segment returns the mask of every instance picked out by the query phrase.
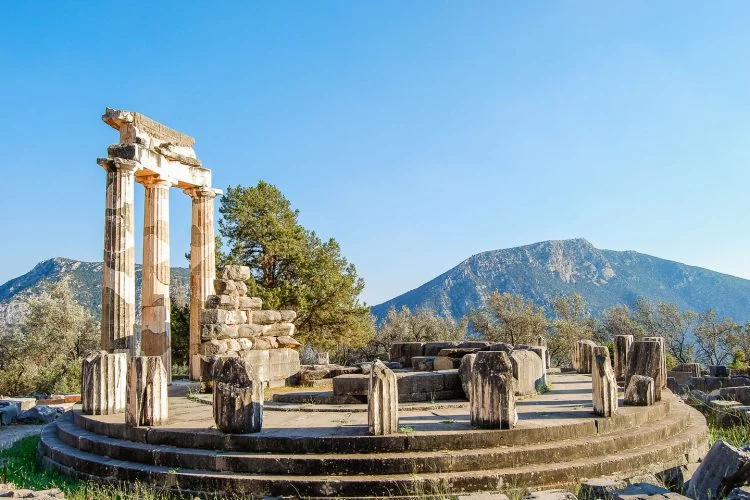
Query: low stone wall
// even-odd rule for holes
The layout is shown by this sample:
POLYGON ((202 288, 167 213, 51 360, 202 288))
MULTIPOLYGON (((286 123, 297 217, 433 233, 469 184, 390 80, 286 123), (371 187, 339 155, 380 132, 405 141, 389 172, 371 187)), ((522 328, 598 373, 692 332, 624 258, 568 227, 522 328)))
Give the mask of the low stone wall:
MULTIPOLYGON (((396 372, 399 402, 421 402, 451 399, 463 399, 464 395, 457 369, 438 372, 396 372)), ((352 374, 350 375, 341 375, 333 378, 333 392, 335 397, 349 398, 353 397, 365 402, 369 391, 369 376, 362 374, 352 374)))

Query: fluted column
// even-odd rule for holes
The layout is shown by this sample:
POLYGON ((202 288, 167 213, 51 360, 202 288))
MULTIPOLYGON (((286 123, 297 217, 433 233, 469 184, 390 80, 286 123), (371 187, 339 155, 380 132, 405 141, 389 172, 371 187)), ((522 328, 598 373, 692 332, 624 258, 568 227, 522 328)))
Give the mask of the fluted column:
POLYGON ((170 318, 170 297, 169 293, 170 277, 169 216, 169 190, 173 183, 155 176, 151 176, 141 181, 145 188, 145 199, 143 245, 142 292, 141 337, 141 356, 160 356, 167 376, 167 383, 171 383, 171 341, 170 318))
POLYGON ((190 378, 197 381, 200 377, 200 363, 196 356, 200 354, 201 337, 200 324, 200 315, 208 296, 214 294, 215 267, 214 202, 216 191, 211 188, 204 187, 184 190, 192 199, 191 259, 190 270, 191 270, 190 327, 189 356, 190 372, 190 378))
POLYGON ((109 159, 101 163, 107 172, 106 179, 106 195, 102 292, 101 348, 108 351, 127 348, 134 356, 139 353, 140 343, 134 332, 135 314, 135 267, 134 244, 134 183, 136 163, 109 159))

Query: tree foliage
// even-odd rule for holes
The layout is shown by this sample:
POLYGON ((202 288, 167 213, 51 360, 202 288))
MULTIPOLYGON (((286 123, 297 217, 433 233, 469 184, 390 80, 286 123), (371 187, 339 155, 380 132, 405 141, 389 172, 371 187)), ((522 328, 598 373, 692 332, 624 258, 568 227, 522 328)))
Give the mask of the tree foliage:
POLYGON ((743 332, 740 326, 728 318, 719 319, 715 310, 711 309, 700 314, 694 331, 695 339, 695 346, 698 356, 707 363, 713 365, 720 365, 728 363, 731 359, 734 350, 743 332))
POLYGON ((44 293, 29 302, 29 312, 20 328, 4 332, 0 343, 0 394, 12 394, 80 392, 81 358, 99 346, 100 338, 99 322, 74 299, 68 282, 64 280, 50 285, 44 293))
POLYGON ((412 311, 405 305, 399 311, 392 306, 383 321, 376 327, 374 337, 369 345, 375 356, 388 353, 392 344, 399 342, 459 341, 466 339, 467 329, 467 321, 456 322, 452 319, 439 316, 431 309, 421 308, 412 311))
POLYGON ((365 283, 357 274, 355 266, 342 256, 339 244, 334 239, 322 240, 315 232, 305 229, 298 221, 299 213, 275 186, 261 180, 256 187, 229 187, 221 199, 219 229, 228 250, 217 260, 220 264, 233 263, 249 266, 253 276, 248 285, 248 294, 264 299, 264 307, 293 309, 299 313, 295 322, 300 340, 320 350, 336 350, 344 346, 357 347, 365 345, 372 335, 372 321, 367 307, 360 302, 359 297, 365 283))
POLYGON ((469 313, 468 320, 473 330, 477 332, 485 339, 496 342, 503 342, 511 344, 536 344, 538 337, 546 335, 548 326, 547 318, 543 308, 535 305, 532 301, 508 292, 500 293, 496 290, 488 297, 487 304, 484 308, 469 313))
MULTIPOLYGON (((555 316, 551 324, 551 331, 549 336, 548 345, 550 356, 557 364, 562 364, 569 359, 575 343, 579 340, 594 340, 598 332, 598 322, 587 312, 588 305, 581 295, 577 293, 559 296, 553 302, 553 308, 555 316)), ((601 341, 604 339, 595 339, 601 341)))

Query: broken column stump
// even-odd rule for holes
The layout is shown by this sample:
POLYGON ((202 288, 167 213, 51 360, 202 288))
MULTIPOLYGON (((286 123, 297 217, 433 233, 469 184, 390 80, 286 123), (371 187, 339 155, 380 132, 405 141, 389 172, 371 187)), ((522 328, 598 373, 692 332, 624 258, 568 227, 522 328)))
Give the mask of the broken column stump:
POLYGON ((666 353, 665 342, 663 337, 644 337, 643 341, 655 341, 660 343, 661 349, 661 360, 660 379, 658 380, 655 379, 655 382, 661 385, 661 388, 665 388, 667 385, 667 374, 666 357, 666 353))
POLYGON ((109 353, 105 351, 98 351, 90 354, 82 360, 82 384, 81 391, 82 413, 90 415, 104 415, 121 413, 125 411, 126 393, 127 353, 109 353))
POLYGON ((467 399, 470 399, 472 371, 473 365, 476 358, 476 352, 462 356, 460 365, 458 369, 458 373, 462 388, 467 399))
POLYGON ((593 351, 594 357, 592 376, 592 396, 594 413, 600 416, 607 417, 612 417, 618 408, 617 385, 614 373, 610 363, 608 347, 603 346, 596 346, 593 351))
POLYGON ((216 362, 221 356, 216 356, 196 355, 197 361, 199 377, 199 392, 204 393, 211 393, 213 390, 213 369, 216 362))
POLYGON ((398 433, 398 389, 396 376, 394 372, 388 368, 379 359, 373 363, 370 373, 368 403, 368 419, 369 431, 371 435, 385 435, 398 433))
POLYGON ((482 428, 494 428, 509 429, 515 427, 517 420, 515 401, 515 383, 512 372, 512 365, 507 353, 500 351, 481 351, 477 353, 471 368, 470 401, 471 426, 482 428))
POLYGON ((617 380, 624 380, 626 376, 627 364, 627 355, 630 347, 634 339, 634 335, 616 335, 614 338, 614 358, 613 363, 614 373, 617 380))
POLYGON ((213 366, 213 415, 217 428, 225 433, 238 434, 261 432, 263 419, 263 385, 261 380, 253 377, 252 372, 252 366, 245 359, 237 357, 218 357, 213 366))
POLYGON ((131 427, 140 426, 157 426, 167 423, 168 417, 167 375, 160 356, 137 356, 130 359, 127 375, 126 406, 126 424, 131 427))
POLYGON ((592 373, 593 353, 593 348, 597 346, 592 340, 581 340, 577 342, 576 347, 575 356, 577 360, 576 370, 581 374, 588 374, 592 373))
POLYGON ((651 377, 654 381, 654 401, 660 401, 662 388, 661 382, 662 377, 663 355, 662 344, 657 341, 634 341, 631 345, 628 355, 628 362, 625 383, 625 388, 629 387, 631 377, 635 375, 640 375, 651 377))
POLYGON ((625 391, 624 400, 624 405, 635 406, 649 406, 654 404, 655 400, 655 383, 653 378, 641 375, 633 375, 630 379, 625 391))

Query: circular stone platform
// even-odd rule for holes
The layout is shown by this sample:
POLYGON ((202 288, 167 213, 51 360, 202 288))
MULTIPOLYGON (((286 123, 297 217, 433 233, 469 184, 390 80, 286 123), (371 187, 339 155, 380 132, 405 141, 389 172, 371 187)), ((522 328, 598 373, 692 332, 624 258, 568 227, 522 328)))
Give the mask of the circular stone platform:
POLYGON ((480 430, 470 428, 467 402, 408 403, 400 404, 400 434, 388 436, 368 436, 366 405, 321 405, 301 403, 266 403, 262 433, 227 436, 214 429, 211 406, 182 397, 170 399, 170 425, 158 427, 127 428, 122 415, 86 416, 74 411, 44 429, 39 452, 46 465, 68 474, 103 481, 141 481, 185 492, 221 496, 236 494, 309 496, 391 496, 489 490, 523 487, 539 488, 567 484, 586 477, 660 471, 694 461, 707 450, 707 430, 704 417, 665 390, 663 400, 652 407, 621 407, 615 418, 595 418, 591 411, 591 378, 579 375, 553 375, 551 392, 518 402, 519 425, 513 430, 480 430))

